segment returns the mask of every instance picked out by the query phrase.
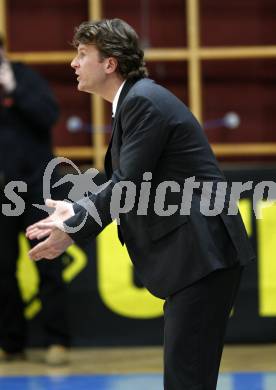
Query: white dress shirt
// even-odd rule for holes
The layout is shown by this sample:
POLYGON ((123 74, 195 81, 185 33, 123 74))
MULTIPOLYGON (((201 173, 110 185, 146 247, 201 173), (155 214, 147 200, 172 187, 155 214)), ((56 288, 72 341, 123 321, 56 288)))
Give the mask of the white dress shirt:
POLYGON ((118 103, 120 94, 124 85, 126 81, 126 79, 121 85, 118 90, 116 94, 112 103, 112 117, 114 118, 115 116, 118 103))

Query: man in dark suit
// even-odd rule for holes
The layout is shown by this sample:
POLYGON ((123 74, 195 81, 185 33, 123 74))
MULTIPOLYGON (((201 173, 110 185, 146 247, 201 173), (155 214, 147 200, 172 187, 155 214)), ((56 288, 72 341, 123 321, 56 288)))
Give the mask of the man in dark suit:
POLYGON ((227 321, 238 288, 243 266, 254 258, 240 215, 227 215, 227 201, 218 215, 208 216, 202 213, 202 182, 214 182, 214 187, 225 180, 200 125, 186 106, 167 90, 147 78, 147 73, 136 33, 131 27, 121 20, 114 19, 104 21, 83 23, 76 31, 74 41, 79 52, 71 64, 76 72, 79 90, 97 94, 112 103, 114 116, 112 137, 105 159, 105 170, 110 183, 104 190, 74 204, 48 200, 47 204, 55 209, 54 213, 42 222, 29 227, 26 234, 31 238, 47 238, 29 253, 35 261, 43 257, 52 259, 74 241, 85 242, 94 237, 117 216, 119 240, 126 245, 137 272, 145 286, 155 295, 165 299, 164 386, 166 390, 215 390, 227 321), (196 180, 190 206, 188 200, 191 191, 182 190, 192 176, 196 180), (95 205, 101 220, 99 225, 91 212, 90 201, 95 205))

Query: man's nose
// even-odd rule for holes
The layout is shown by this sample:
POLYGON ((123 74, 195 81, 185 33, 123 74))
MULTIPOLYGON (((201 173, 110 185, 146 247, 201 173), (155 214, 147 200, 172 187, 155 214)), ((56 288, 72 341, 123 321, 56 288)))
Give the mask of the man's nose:
POLYGON ((71 63, 71 67, 75 69, 76 67, 77 69, 78 64, 77 66, 76 56, 72 61, 71 63))

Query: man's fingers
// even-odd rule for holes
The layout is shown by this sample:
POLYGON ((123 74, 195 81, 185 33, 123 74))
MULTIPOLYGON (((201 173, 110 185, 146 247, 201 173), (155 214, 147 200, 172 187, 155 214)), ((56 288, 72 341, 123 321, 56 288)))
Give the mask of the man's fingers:
POLYGON ((29 226, 28 226, 26 230, 26 235, 27 235, 36 229, 36 224, 34 224, 29 226))
POLYGON ((39 222, 34 225, 29 227, 26 232, 26 237, 32 240, 35 239, 39 239, 45 237, 51 233, 53 229, 57 227, 56 223, 52 222, 39 222))
POLYGON ((41 223, 50 222, 52 221, 51 216, 50 216, 46 218, 41 220, 42 221, 39 221, 27 227, 26 231, 27 233, 32 231, 33 230, 37 228, 37 226, 41 224, 41 223))
POLYGON ((50 222, 38 222, 37 224, 37 228, 42 230, 49 229, 53 229, 57 227, 57 223, 52 221, 48 221, 50 222))
POLYGON ((34 230, 39 230, 52 229, 57 227, 57 223, 52 221, 45 222, 43 221, 41 222, 39 222, 34 225, 34 230))
POLYGON ((37 261, 43 259, 53 259, 57 257, 58 255, 57 251, 50 245, 49 239, 46 240, 38 244, 33 248, 29 251, 29 257, 33 260, 37 261))
POLYGON ((37 239, 37 237, 41 232, 41 230, 39 229, 34 229, 36 228, 32 229, 31 231, 26 232, 26 237, 31 240, 36 239, 37 239))
POLYGON ((49 239, 38 244, 33 248, 29 251, 29 257, 34 260, 39 260, 43 258, 44 258, 45 254, 49 252, 50 253, 49 239))
POLYGON ((43 259, 51 260, 52 259, 56 258, 57 256, 53 254, 48 251, 42 251, 34 255, 33 256, 33 257, 30 256, 31 259, 35 261, 39 261, 43 259))
MULTIPOLYGON (((26 235, 28 238, 32 238, 29 236, 36 236, 38 229, 44 229, 48 227, 43 223, 49 222, 53 222, 52 215, 49 216, 39 221, 34 224, 30 225, 26 230, 26 235)), ((56 208, 57 204, 57 202, 51 199, 46 199, 45 203, 47 207, 54 208, 56 208)))
POLYGON ((35 237, 39 240, 49 236, 51 234, 52 230, 51 229, 47 229, 49 230, 46 230, 38 232, 37 236, 35 237))
POLYGON ((64 227, 62 222, 61 221, 57 221, 55 222, 39 222, 35 224, 32 228, 30 227, 26 232, 26 237, 31 240, 36 239, 41 239, 50 235, 54 230, 58 229, 64 232, 64 227))
POLYGON ((26 234, 26 237, 31 240, 39 240, 48 236, 51 234, 52 230, 41 230, 37 229, 37 230, 31 233, 26 234))
POLYGON ((31 239, 36 239, 39 234, 41 233, 41 229, 39 229, 35 227, 34 228, 29 230, 29 231, 26 232, 26 236, 27 238, 33 240, 31 239))
POLYGON ((57 206, 57 202, 51 199, 46 199, 45 203, 46 205, 47 206, 51 208, 56 208, 57 206))

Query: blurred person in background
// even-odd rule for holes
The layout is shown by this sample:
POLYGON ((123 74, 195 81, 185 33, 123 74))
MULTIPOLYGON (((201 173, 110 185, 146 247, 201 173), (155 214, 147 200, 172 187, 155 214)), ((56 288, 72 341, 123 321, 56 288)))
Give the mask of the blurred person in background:
MULTIPOLYGON (((24 306, 18 285, 16 274, 19 254, 19 233, 25 230, 26 226, 42 218, 44 213, 31 204, 43 204, 43 196, 42 178, 46 165, 52 158, 50 129, 58 119, 59 109, 56 101, 48 85, 39 74, 24 64, 11 62, 6 57, 3 37, 0 37, 0 185, 0 191, 1 203, 8 203, 4 193, 5 185, 11 181, 19 180, 27 183, 27 192, 19 195, 24 199, 25 205, 24 213, 19 216, 6 216, 0 212, 0 361, 7 361, 25 358, 25 350, 27 335, 27 326, 24 314, 24 306)), ((42 304, 42 310, 41 314, 47 349, 45 360, 50 365, 64 364, 68 362, 68 353, 69 337, 66 313, 66 287, 62 279, 62 261, 60 257, 54 262, 49 263, 45 261, 37 263, 40 279, 39 294, 42 304)), ((31 241, 31 246, 35 245, 37 241, 31 241)))

